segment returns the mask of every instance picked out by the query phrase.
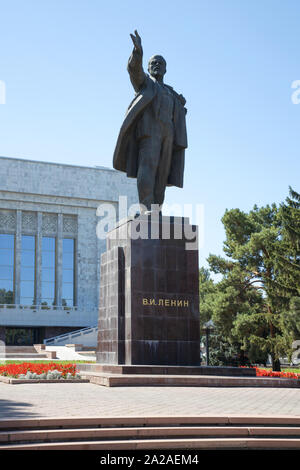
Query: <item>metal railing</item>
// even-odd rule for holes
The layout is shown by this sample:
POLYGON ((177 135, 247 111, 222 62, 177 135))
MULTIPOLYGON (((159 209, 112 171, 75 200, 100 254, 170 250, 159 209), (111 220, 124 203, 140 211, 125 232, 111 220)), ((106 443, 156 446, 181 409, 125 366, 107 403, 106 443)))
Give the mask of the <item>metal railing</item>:
POLYGON ((67 339, 68 338, 73 338, 90 333, 94 330, 95 331, 99 328, 96 326, 90 326, 75 331, 66 333, 50 338, 45 339, 43 342, 45 345, 49 345, 58 343, 67 339))

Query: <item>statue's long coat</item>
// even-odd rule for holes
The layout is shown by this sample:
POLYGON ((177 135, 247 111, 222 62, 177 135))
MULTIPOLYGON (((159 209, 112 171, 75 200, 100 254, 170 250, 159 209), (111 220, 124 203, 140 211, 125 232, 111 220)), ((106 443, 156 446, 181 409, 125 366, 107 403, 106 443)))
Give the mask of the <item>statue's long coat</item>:
MULTIPOLYGON (((137 94, 132 102, 129 106, 123 123, 120 130, 113 158, 113 168, 120 171, 126 172, 128 177, 136 177, 138 168, 138 154, 139 150, 138 139, 136 133, 136 124, 142 117, 145 110, 151 103, 155 97, 158 91, 158 84, 147 74, 144 88, 137 94)), ((184 161, 184 153, 187 146, 186 119, 185 121, 186 109, 184 106, 185 101, 183 97, 178 95, 170 86, 166 85, 173 94, 175 103, 174 114, 174 138, 172 159, 168 181, 168 186, 172 186, 183 187, 184 161)), ((147 123, 143 123, 144 133, 142 138, 150 137, 151 133, 151 122, 147 127, 147 123)))

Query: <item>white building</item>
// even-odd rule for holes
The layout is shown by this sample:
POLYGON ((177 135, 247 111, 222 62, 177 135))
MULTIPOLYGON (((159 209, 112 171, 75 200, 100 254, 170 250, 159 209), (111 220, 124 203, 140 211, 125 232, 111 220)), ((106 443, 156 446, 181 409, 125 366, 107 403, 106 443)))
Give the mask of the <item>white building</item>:
POLYGON ((113 203, 118 210, 119 196, 128 196, 128 206, 138 201, 135 179, 128 179, 124 174, 108 168, 98 167, 85 167, 12 158, 0 157, 0 340, 5 341, 7 345, 41 343, 44 339, 81 328, 97 325, 100 275, 100 256, 105 248, 105 240, 97 238, 96 227, 99 219, 95 211, 101 203, 113 203))

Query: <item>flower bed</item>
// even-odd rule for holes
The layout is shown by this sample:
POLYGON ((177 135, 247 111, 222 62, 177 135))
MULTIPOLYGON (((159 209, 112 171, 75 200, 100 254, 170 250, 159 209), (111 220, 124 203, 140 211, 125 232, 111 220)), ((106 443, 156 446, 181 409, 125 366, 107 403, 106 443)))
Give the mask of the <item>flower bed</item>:
POLYGON ((38 363, 22 362, 24 363, 14 364, 14 363, 2 365, 0 367, 0 376, 8 377, 17 379, 30 380, 58 380, 62 379, 69 380, 79 379, 81 377, 76 372, 76 365, 71 363, 66 364, 48 363, 38 363))
MULTIPOLYGON (((259 377, 285 378, 292 379, 296 379, 300 380, 300 373, 281 371, 282 372, 277 372, 270 369, 265 369, 255 366, 247 366, 247 367, 251 367, 255 369, 256 371, 256 376, 259 377)), ((244 367, 246 366, 240 366, 240 367, 244 367)))
POLYGON ((292 372, 284 372, 286 371, 279 372, 271 371, 273 370, 262 369, 258 367, 255 367, 256 371, 256 376, 259 377, 276 377, 281 378, 298 379, 299 381, 300 377, 300 374, 292 372))

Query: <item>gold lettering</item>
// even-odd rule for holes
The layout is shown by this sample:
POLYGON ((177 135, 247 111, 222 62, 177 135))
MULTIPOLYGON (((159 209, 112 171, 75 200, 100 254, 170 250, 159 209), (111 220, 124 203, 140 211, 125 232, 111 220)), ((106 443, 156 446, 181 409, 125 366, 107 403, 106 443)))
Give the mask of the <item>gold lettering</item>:
POLYGON ((153 298, 148 299, 143 297, 142 301, 143 305, 152 306, 163 306, 170 307, 168 306, 174 307, 178 306, 179 307, 188 307, 189 305, 189 300, 183 300, 163 299, 158 299, 157 301, 153 298))

